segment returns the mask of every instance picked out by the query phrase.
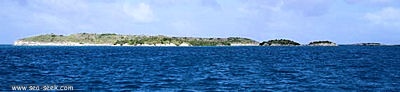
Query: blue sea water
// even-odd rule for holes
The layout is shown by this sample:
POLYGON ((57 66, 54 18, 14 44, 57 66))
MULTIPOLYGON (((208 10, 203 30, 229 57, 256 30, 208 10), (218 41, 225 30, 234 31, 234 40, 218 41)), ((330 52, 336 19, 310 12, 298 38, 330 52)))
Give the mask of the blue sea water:
POLYGON ((110 91, 400 91, 400 46, 349 46, 327 47, 308 47, 304 46, 292 47, 74 47, 40 46, 35 47, 2 45, 0 48, 0 90, 5 91, 10 91, 12 85, 26 85, 30 84, 41 85, 49 84, 62 85, 72 85, 75 90, 110 91))

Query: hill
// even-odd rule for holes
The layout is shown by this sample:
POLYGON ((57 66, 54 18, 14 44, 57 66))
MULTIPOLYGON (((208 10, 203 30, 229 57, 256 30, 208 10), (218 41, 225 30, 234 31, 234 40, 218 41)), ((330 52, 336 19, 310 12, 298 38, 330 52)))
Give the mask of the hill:
POLYGON ((79 34, 72 34, 67 36, 61 35, 52 34, 48 34, 36 36, 25 38, 16 41, 14 45, 59 45, 61 46, 66 45, 70 46, 89 45, 106 45, 127 46, 222 46, 245 45, 257 45, 258 43, 257 41, 247 38, 238 37, 220 38, 210 38, 188 37, 172 37, 161 35, 154 36, 138 35, 123 35, 111 33, 103 34, 77 33, 79 34))
POLYGON ((299 43, 291 40, 285 39, 273 39, 275 40, 264 41, 258 45, 262 46, 294 46, 301 45, 299 43))

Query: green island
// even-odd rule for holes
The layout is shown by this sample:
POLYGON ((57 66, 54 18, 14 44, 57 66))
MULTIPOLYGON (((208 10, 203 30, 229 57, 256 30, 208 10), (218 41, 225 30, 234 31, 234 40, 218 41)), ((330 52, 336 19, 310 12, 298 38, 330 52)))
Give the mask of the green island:
POLYGON ((311 42, 307 45, 312 46, 337 46, 337 44, 333 42, 329 41, 315 41, 311 42))
POLYGON ((285 39, 273 39, 275 40, 264 41, 259 44, 261 46, 296 46, 301 45, 299 43, 291 40, 285 39))
POLYGON ((365 46, 381 46, 383 44, 379 43, 356 43, 358 44, 354 44, 352 45, 365 46))
POLYGON ((21 39, 15 42, 14 45, 31 45, 35 46, 46 45, 72 46, 88 46, 97 45, 101 46, 105 45, 110 46, 228 46, 255 45, 255 47, 258 43, 257 41, 247 38, 236 37, 220 38, 210 38, 188 37, 172 37, 161 35, 154 36, 138 35, 123 35, 111 33, 103 34, 79 33, 77 34, 72 34, 67 36, 63 35, 49 34, 42 35, 30 37, 21 39))

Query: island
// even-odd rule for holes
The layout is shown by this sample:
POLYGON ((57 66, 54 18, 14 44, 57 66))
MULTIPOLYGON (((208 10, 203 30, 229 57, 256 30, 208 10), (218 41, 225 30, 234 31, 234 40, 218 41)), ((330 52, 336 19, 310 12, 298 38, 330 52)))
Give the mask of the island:
POLYGON ((291 40, 285 39, 273 39, 275 40, 264 41, 259 44, 261 46, 296 46, 301 45, 299 43, 291 40))
POLYGON ((337 44, 333 42, 329 41, 315 41, 311 42, 307 45, 310 46, 337 46, 337 44))
POLYGON ((356 43, 358 44, 354 44, 352 45, 363 46, 381 46, 383 44, 379 43, 356 43))
POLYGON ((14 45, 19 46, 257 46, 258 42, 254 40, 247 38, 238 37, 218 38, 211 38, 189 37, 172 37, 161 35, 154 36, 138 35, 125 35, 110 33, 103 34, 87 33, 78 33, 76 34, 66 35, 68 36, 53 34, 47 34, 36 36, 24 38, 18 40, 14 42, 14 45))

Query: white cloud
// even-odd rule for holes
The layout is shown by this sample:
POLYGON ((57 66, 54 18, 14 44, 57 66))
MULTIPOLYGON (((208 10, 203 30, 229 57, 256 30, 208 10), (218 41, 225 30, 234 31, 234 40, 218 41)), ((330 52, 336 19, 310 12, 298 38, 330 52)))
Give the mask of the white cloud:
POLYGON ((329 10, 330 6, 332 5, 333 1, 319 0, 275 0, 269 1, 271 0, 263 1, 250 1, 252 0, 243 2, 243 6, 238 9, 242 12, 253 13, 255 13, 260 12, 258 13, 278 12, 291 12, 298 13, 304 16, 320 16, 326 14, 329 10))
POLYGON ((391 3, 397 1, 395 0, 345 0, 346 2, 351 3, 382 3, 380 4, 385 3, 391 3))
POLYGON ((221 5, 215 0, 201 0, 201 5, 205 7, 209 7, 216 10, 220 10, 221 9, 221 5))
POLYGON ((29 3, 28 8, 29 6, 32 10, 33 9, 44 12, 62 13, 80 13, 85 12, 88 8, 87 2, 80 0, 30 0, 29 3))
POLYGON ((145 3, 139 3, 139 4, 135 6, 131 6, 130 4, 124 4, 123 9, 124 12, 130 16, 137 22, 144 23, 148 23, 154 21, 154 15, 153 11, 150 6, 151 5, 149 5, 145 3))
POLYGON ((346 2, 350 4, 354 4, 363 5, 370 7, 383 7, 392 6, 396 6, 400 5, 400 0, 343 0, 346 2))
POLYGON ((285 4, 283 8, 297 12, 299 12, 304 15, 307 16, 319 16, 327 13, 330 7, 333 2, 332 0, 285 0, 285 4))
POLYGON ((372 22, 372 23, 386 26, 400 26, 400 10, 395 8, 389 7, 382 9, 381 11, 369 13, 365 14, 364 18, 372 22))
POLYGON ((175 21, 171 23, 171 25, 175 30, 180 31, 189 31, 194 29, 195 28, 193 24, 188 21, 175 21))

